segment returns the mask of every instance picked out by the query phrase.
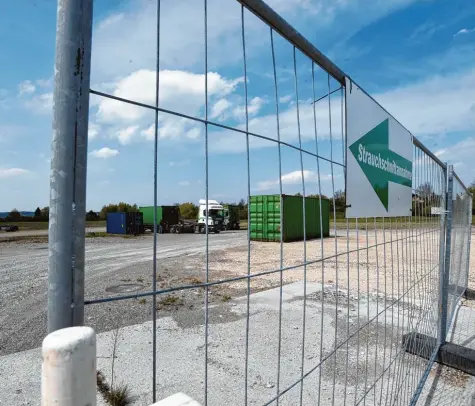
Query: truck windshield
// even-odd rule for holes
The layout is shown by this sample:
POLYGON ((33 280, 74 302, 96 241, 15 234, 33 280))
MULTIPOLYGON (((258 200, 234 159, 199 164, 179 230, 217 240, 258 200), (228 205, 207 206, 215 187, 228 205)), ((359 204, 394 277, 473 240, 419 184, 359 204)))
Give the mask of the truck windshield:
MULTIPOLYGON (((210 210, 209 211, 209 216, 212 217, 222 217, 222 210, 212 209, 210 210)), ((206 210, 204 210, 203 213, 204 216, 206 216, 206 210)))

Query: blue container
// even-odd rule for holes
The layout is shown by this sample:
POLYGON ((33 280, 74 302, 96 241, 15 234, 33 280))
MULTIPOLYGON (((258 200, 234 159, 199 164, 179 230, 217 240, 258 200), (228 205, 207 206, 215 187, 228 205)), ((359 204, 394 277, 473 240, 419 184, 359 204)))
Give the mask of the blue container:
POLYGON ((126 219, 126 213, 122 212, 116 212, 112 213, 107 213, 107 221, 106 225, 107 233, 114 234, 127 234, 126 219))

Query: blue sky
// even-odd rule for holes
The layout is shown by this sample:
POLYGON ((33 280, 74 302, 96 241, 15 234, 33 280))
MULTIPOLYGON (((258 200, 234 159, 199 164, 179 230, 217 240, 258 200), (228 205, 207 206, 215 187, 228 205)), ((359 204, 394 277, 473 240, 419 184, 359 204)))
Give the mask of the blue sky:
MULTIPOLYGON (((268 0, 270 5, 335 62, 443 160, 455 164, 458 174, 467 184, 475 179, 475 96, 475 4, 470 0, 440 1, 432 0, 268 0)), ((26 210, 48 205, 56 1, 17 0, 3 5, 0 38, 2 73, 0 80, 0 212, 15 208, 26 210)), ((91 100, 89 140, 87 208, 98 210, 105 203, 123 201, 145 205, 153 203, 153 112, 94 96, 91 100)), ((150 104, 154 103, 155 73, 155 0, 115 1, 95 0, 91 88, 150 104)), ((160 78, 160 107, 193 116, 204 118, 204 23, 202 2, 162 0, 160 78)), ((240 6, 236 1, 208 0, 208 117, 218 123, 245 130, 243 65, 240 6)), ((159 117, 159 204, 168 204, 181 201, 196 201, 205 196, 205 129, 203 124, 161 113, 159 117)), ((249 130, 275 140, 277 127, 275 91, 269 29, 254 16, 246 11, 244 20, 247 59, 249 130)), ((306 193, 318 193, 318 179, 323 193, 331 196, 332 190, 343 187, 341 128, 341 96, 338 92, 316 104, 319 155, 334 161, 334 166, 307 153, 302 156, 306 193)), ((246 135, 208 125, 209 197, 234 202, 248 194, 246 135)), ((298 146, 298 135, 293 48, 276 34, 274 38, 281 140, 298 146)), ((275 142, 250 136, 250 193, 274 193, 279 191, 279 152, 275 142)), ((316 152, 312 104, 312 64, 297 51, 296 57, 300 127, 303 148, 316 152)), ((301 192, 301 157, 297 150, 283 146, 280 150, 283 193, 301 192)), ((326 74, 316 67, 314 79, 316 97, 340 86, 334 81, 328 83, 326 74)))

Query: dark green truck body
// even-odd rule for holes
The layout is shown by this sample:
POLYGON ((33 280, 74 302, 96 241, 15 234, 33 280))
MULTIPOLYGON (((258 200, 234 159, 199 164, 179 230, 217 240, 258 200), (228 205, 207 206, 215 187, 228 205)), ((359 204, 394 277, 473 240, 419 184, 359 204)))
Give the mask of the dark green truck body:
MULTIPOLYGON (((159 227, 159 232, 169 232, 171 226, 178 224, 180 220, 180 212, 179 207, 175 206, 157 206, 156 209, 157 224, 159 227)), ((139 211, 143 214, 143 222, 144 228, 153 231, 154 217, 154 206, 146 206, 144 207, 139 207, 139 211)))
MULTIPOLYGON (((282 240, 285 242, 304 240, 303 207, 303 197, 290 195, 258 195, 256 196, 250 196, 250 232, 251 240, 262 241, 275 241, 279 242, 281 239, 281 206, 282 204, 282 240)), ((305 201, 306 225, 305 229, 306 239, 320 238, 323 230, 323 237, 329 237, 329 222, 330 203, 328 199, 315 197, 307 197, 305 201), (320 217, 320 204, 322 209, 322 213, 320 217), (321 217, 322 223, 319 222, 321 217)))

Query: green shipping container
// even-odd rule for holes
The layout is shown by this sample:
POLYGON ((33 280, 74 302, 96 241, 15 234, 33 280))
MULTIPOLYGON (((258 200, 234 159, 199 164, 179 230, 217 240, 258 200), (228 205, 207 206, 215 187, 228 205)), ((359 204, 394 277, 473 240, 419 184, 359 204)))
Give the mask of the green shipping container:
MULTIPOLYGON (((280 228, 281 204, 282 204, 283 223, 282 238, 284 242, 304 240, 303 209, 303 197, 290 195, 259 195, 257 196, 250 196, 250 230, 251 240, 264 241, 280 241, 280 236, 281 232, 280 228)), ((306 239, 320 238, 323 229, 323 237, 329 237, 329 219, 330 203, 328 199, 324 198, 321 199, 322 214, 322 228, 320 225, 320 199, 317 197, 308 197, 305 199, 306 211, 306 239)))
MULTIPOLYGON (((146 224, 153 224, 154 222, 154 206, 147 206, 145 207, 139 207, 139 211, 143 213, 143 223, 146 224)), ((159 225, 162 219, 162 215, 163 211, 161 206, 157 206, 156 209, 157 220, 156 220, 159 225)))

